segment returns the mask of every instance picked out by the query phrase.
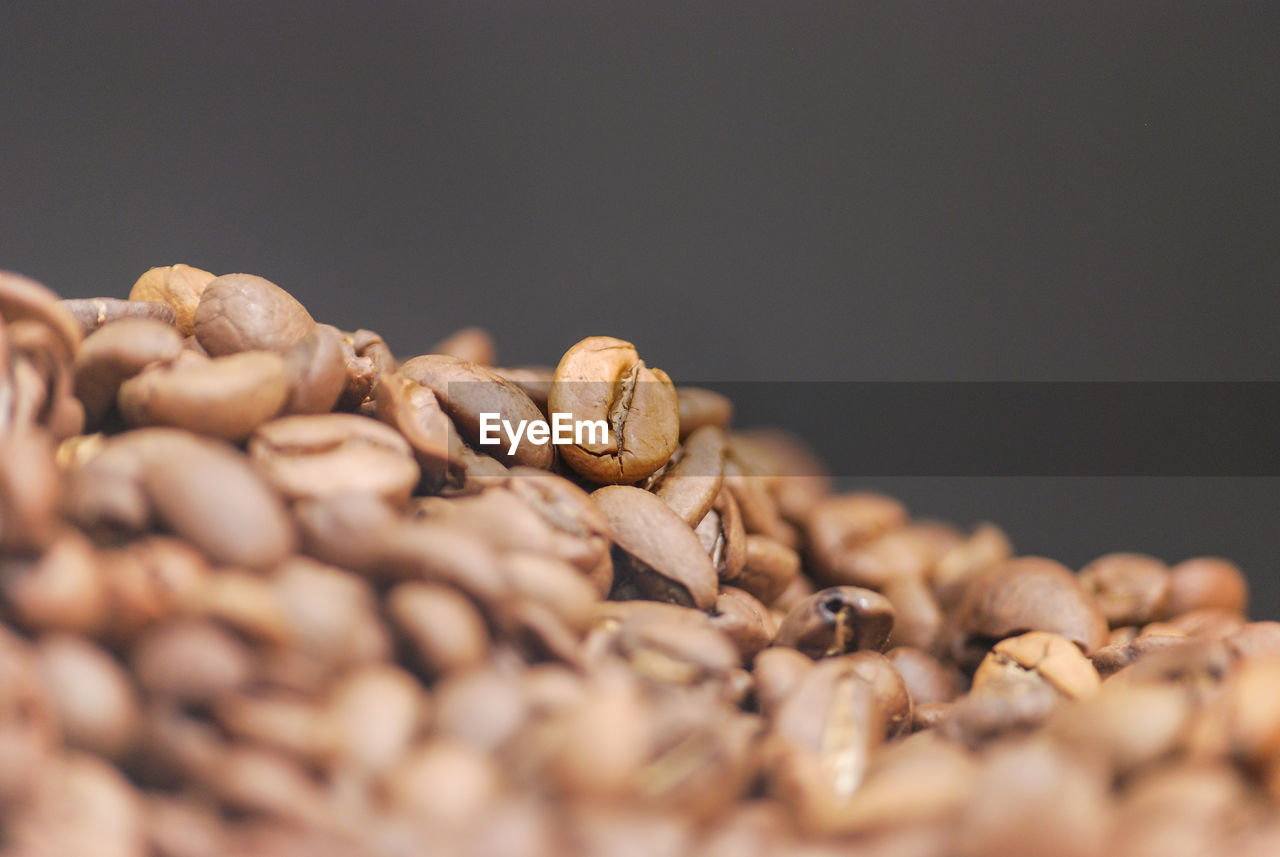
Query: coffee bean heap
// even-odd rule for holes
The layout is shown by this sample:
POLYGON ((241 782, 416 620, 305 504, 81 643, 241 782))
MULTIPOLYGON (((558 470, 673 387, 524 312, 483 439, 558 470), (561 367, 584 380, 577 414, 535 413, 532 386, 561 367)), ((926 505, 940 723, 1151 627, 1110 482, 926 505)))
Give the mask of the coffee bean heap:
POLYGON ((624 340, 594 336, 571 346, 555 368, 497 368, 491 339, 471 328, 402 363, 377 334, 316 323, 299 301, 263 278, 173 265, 144 273, 126 299, 64 300, 20 275, 0 274, 0 832, 4 854, 26 857, 309 857, 856 854, 919 857, 1280 854, 1280 623, 1246 621, 1246 580, 1229 561, 1195 557, 1173 566, 1135 553, 1103 556, 1076 573, 1049 559, 1016 555, 1001 530, 913 519, 896 499, 867 493, 836 494, 806 449, 782 432, 730 430, 732 404, 713 391, 677 388, 624 340), (575 444, 478 444, 482 412, 516 421, 558 412, 609 424, 608 437, 575 444))

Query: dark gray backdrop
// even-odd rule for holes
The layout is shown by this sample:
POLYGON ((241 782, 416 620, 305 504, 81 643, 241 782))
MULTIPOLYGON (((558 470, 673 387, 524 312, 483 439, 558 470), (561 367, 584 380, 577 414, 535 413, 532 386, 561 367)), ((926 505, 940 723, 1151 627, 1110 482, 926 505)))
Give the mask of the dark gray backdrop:
MULTIPOLYGON (((495 333, 504 363, 547 362, 588 332, 625 336, 674 377, 704 380, 1277 379, 1279 303, 1280 20, 1272 4, 1174 3, 533 2, 366 3, 7 3, 0 7, 0 266, 27 272, 68 296, 121 295, 144 268, 175 261, 264 274, 290 289, 321 319, 377 329, 404 355, 468 322, 495 333)), ((1280 481, 1273 479, 909 479, 875 479, 924 514, 1002 522, 1020 547, 1078 564, 1107 549, 1142 549, 1171 559, 1206 551, 1236 556, 1253 576, 1260 614, 1280 618, 1280 585, 1274 580, 1280 481)), ((796 420, 842 419, 839 410, 796 420)))

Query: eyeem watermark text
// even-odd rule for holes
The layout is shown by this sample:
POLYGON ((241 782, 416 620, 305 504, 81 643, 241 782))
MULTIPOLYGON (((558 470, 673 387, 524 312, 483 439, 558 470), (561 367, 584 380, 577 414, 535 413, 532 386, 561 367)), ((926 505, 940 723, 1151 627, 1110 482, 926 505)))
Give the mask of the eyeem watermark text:
POLYGON ((604 420, 574 420, 572 414, 557 412, 551 414, 551 422, 540 420, 519 420, 513 425, 511 421, 502 419, 500 414, 481 412, 480 417, 480 433, 479 444, 484 445, 499 445, 502 441, 499 431, 504 432, 510 440, 509 454, 513 455, 523 436, 534 445, 544 445, 549 442, 555 445, 573 444, 579 446, 587 444, 606 444, 608 436, 608 423, 604 420))

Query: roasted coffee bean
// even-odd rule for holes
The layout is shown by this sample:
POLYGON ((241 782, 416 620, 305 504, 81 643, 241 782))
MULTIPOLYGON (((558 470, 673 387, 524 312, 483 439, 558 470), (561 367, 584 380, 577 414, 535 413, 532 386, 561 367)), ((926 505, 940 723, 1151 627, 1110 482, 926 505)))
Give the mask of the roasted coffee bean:
POLYGON ((400 523, 396 512, 381 499, 371 494, 333 496, 311 500, 299 500, 293 509, 303 552, 312 557, 345 568, 363 572, 374 567, 382 559, 385 540, 400 523))
POLYGON ((1007 536, 997 527, 987 522, 976 527, 970 535, 939 558, 930 577, 930 581, 942 607, 948 610, 953 609, 960 600, 971 577, 1008 559, 1013 555, 1013 548, 1007 536))
POLYGON ((38 283, 24 276, 6 271, 0 271, 0 316, 8 326, 23 321, 32 321, 52 332, 57 342, 63 359, 70 360, 79 346, 83 336, 79 322, 62 306, 54 293, 38 283))
POLYGON ((893 530, 901 528, 906 522, 906 509, 897 501, 880 495, 860 493, 833 496, 818 503, 813 509, 808 521, 807 536, 816 571, 822 581, 837 585, 883 585, 887 578, 883 575, 869 578, 867 570, 859 567, 859 555, 852 551, 893 530))
POLYGON ((182 350, 180 337, 173 327, 151 319, 137 318, 122 320, 88 336, 76 356, 76 394, 85 407, 87 424, 91 427, 99 426, 114 405, 121 385, 154 363, 169 363, 177 359, 182 350))
POLYGON ((963 681, 959 673, 924 651, 908 647, 896 647, 887 652, 886 656, 901 676, 916 706, 927 704, 952 702, 962 691, 963 681))
POLYGON ((920 735, 890 746, 873 760, 864 782, 855 794, 851 803, 833 823, 840 833, 866 835, 874 832, 941 823, 946 824, 960 812, 970 800, 969 785, 977 774, 977 764, 970 754, 953 744, 927 735, 920 735))
POLYGON ((983 660, 973 677, 972 690, 977 691, 991 683, 1020 679, 1044 681, 1065 697, 1074 699, 1095 692, 1100 682, 1097 671, 1074 643, 1059 635, 1037 631, 1033 631, 1022 635, 1001 640, 983 660))
POLYGON ((607 594, 612 584, 611 535, 607 517, 590 495, 566 479, 529 468, 511 468, 495 486, 504 488, 521 499, 549 525, 569 541, 563 548, 555 551, 562 558, 574 564, 590 579, 602 596, 607 594))
POLYGON ((284 354, 304 339, 316 324, 303 306, 287 292, 264 278, 248 274, 228 274, 217 277, 206 284, 193 317, 193 331, 201 345, 209 355, 216 357, 248 351, 266 351, 284 354))
POLYGON ((42 431, 30 429, 0 439, 0 550, 8 554, 27 554, 43 550, 53 543, 59 534, 58 509, 61 492, 60 479, 54 459, 54 446, 50 437, 42 431))
POLYGON ((283 409, 284 414, 322 414, 333 410, 346 385, 347 364, 341 331, 331 325, 317 324, 301 341, 284 354, 289 393, 283 409))
POLYGON ((1156 559, 1138 554, 1123 553, 1106 555, 1095 560, 1080 571, 1079 578, 1085 589, 1093 595, 1110 626, 1141 625, 1164 618, 1169 605, 1171 584, 1169 571, 1163 563, 1156 559))
POLYGON ((346 675, 332 691, 326 715, 329 725, 333 763, 364 773, 379 774, 388 771, 405 753, 418 733, 425 715, 421 689, 408 673, 388 665, 370 665, 346 675))
POLYGON ((203 440, 169 429, 149 429, 127 433, 111 443, 136 451, 143 459, 141 478, 145 492, 165 525, 216 561, 251 568, 269 568, 290 552, 295 542, 293 527, 279 498, 250 465, 248 459, 227 445, 203 440))
POLYGON ((1280 654, 1280 623, 1270 621, 1248 622, 1224 638, 1226 645, 1241 658, 1268 657, 1280 654))
POLYGON ((485 453, 510 466, 522 465, 545 469, 550 467, 555 448, 549 443, 535 443, 527 431, 517 442, 506 426, 542 421, 542 413, 521 389, 486 367, 447 355, 423 355, 407 361, 399 367, 400 374, 431 390, 464 439, 472 448, 485 453), (500 443, 480 446, 484 414, 498 414, 500 443))
POLYGON ((399 433, 377 421, 350 414, 321 414, 284 417, 259 426, 248 441, 249 454, 255 465, 277 491, 288 499, 313 498, 346 493, 373 493, 394 504, 402 505, 418 482, 419 472, 408 444, 399 433))
POLYGON ((792 647, 815 659, 833 656, 864 649, 879 651, 887 644, 894 622, 894 609, 887 599, 873 591, 854 587, 832 587, 818 592, 793 607, 779 627, 774 641, 775 645, 792 647))
POLYGON ((1063 701, 1063 696, 1045 681, 1028 681, 1016 677, 990 681, 981 690, 969 693, 950 704, 936 727, 943 736, 976 749, 999 739, 1026 734, 1042 725, 1053 713, 1063 701))
POLYGON ((128 295, 131 302, 161 302, 171 306, 175 325, 182 336, 191 336, 194 332, 194 318, 204 289, 216 278, 212 273, 183 264, 176 264, 171 266, 156 267, 149 270, 136 281, 128 295))
POLYGON ((830 479, 820 461, 800 440, 790 433, 776 429, 753 428, 733 432, 730 437, 731 456, 743 467, 745 473, 768 477, 769 490, 783 518, 799 527, 803 524, 816 504, 828 496, 831 490, 830 479))
POLYGON ((76 633, 95 633, 103 628, 111 607, 103 568, 91 543, 76 530, 66 530, 41 556, 30 558, 0 560, 0 589, 10 614, 17 624, 32 631, 64 631, 76 633))
POLYGON ((130 749, 140 727, 140 708, 134 687, 121 665, 105 651, 79 637, 58 634, 45 636, 38 643, 37 656, 63 738, 71 745, 111 758, 119 759, 130 749))
POLYGON ((398 373, 383 375, 374 393, 376 417, 402 434, 412 447, 427 488, 434 491, 446 486, 459 487, 464 481, 463 444, 450 419, 440 406, 435 394, 428 388, 398 373))
POLYGON ((726 684, 742 660, 738 650, 712 618, 696 610, 675 605, 636 603, 629 605, 601 605, 597 616, 606 617, 600 625, 607 633, 607 641, 596 644, 630 665, 634 674, 662 686, 703 687, 726 684))
POLYGON ((698 387, 683 386, 676 387, 679 423, 679 433, 681 440, 699 429, 709 426, 727 430, 732 420, 733 406, 729 398, 715 391, 698 387))
POLYGON ((678 403, 675 388, 667 374, 647 366, 630 343, 609 337, 588 337, 570 348, 559 362, 547 404, 552 413, 569 413, 574 421, 605 421, 609 432, 603 442, 561 445, 559 449, 566 462, 579 474, 598 483, 633 483, 650 475, 667 462, 676 447, 679 433, 678 403))
POLYGON ((0 686, 5 690, 0 696, 0 761, 0 800, 7 807, 22 803, 37 786, 36 775, 47 768, 56 758, 60 736, 55 704, 42 677, 39 662, 29 643, 6 629, 0 627, 0 686))
POLYGON ((984 759, 957 832, 947 849, 960 856, 1022 853, 1028 842, 1036 842, 1035 852, 1046 857, 1084 857, 1106 853, 1104 847, 1113 812, 1106 769, 1089 757, 1075 754, 1044 738, 995 746, 984 759))
POLYGON ((396 586, 388 595, 387 610, 396 627, 408 642, 422 667, 433 675, 465 670, 483 663, 489 652, 489 635, 483 618, 472 602, 449 587, 410 582, 396 586))
POLYGON ((287 399, 289 391, 286 365, 278 355, 264 351, 247 351, 219 358, 206 359, 188 352, 170 365, 155 365, 120 385, 118 404, 125 421, 133 427, 168 426, 234 442, 244 441, 255 428, 279 414, 287 399))
POLYGON ((750 534, 764 534, 792 548, 798 545, 799 537, 795 528, 784 520, 775 498, 769 489, 769 478, 751 475, 744 471, 742 464, 731 454, 726 456, 724 485, 737 502, 746 532, 750 534))
POLYGON ((712 507, 720 491, 723 478, 723 464, 726 439, 721 429, 709 426, 695 431, 686 440, 653 488, 654 493, 671 506, 676 513, 692 527, 696 527, 712 507))
POLYGON ((1243 613, 1248 604, 1248 585, 1239 568, 1228 560, 1212 557, 1200 557, 1183 561, 1170 569, 1170 595, 1167 613, 1173 616, 1204 608, 1216 608, 1243 613))
POLYGON ((457 331, 427 349, 427 354, 443 355, 487 367, 496 365, 496 345, 488 332, 478 327, 467 327, 457 331))
POLYGON ((883 587, 883 594, 893 606, 895 617, 891 641, 891 645, 906 645, 928 650, 932 649, 941 631, 944 621, 944 616, 931 590, 921 577, 910 576, 894 579, 883 587))
POLYGON ((548 402, 551 386, 554 379, 554 367, 529 366, 528 367, 496 368, 495 372, 509 382, 520 388, 540 410, 544 416, 550 416, 548 402))
POLYGON ((175 327, 176 317, 174 309, 170 304, 158 301, 124 300, 109 298, 92 298, 94 299, 64 300, 59 302, 60 306, 72 315, 81 325, 83 333, 86 337, 103 326, 124 320, 133 320, 137 319, 157 321, 171 328, 175 327))
POLYGON ((131 665, 141 687, 148 695, 181 703, 196 704, 213 700, 220 695, 243 688, 253 677, 254 661, 249 647, 225 629, 205 620, 182 620, 151 630, 138 641, 131 654, 131 665))
POLYGON ((1229 635, 1243 627, 1246 621, 1242 613, 1219 607, 1206 607, 1189 611, 1172 617, 1164 624, 1173 629, 1174 633, 1180 632, 1188 636, 1209 639, 1218 639, 1229 635))
POLYGON ((364 578, 341 569, 300 557, 291 557, 277 567, 269 580, 272 598, 286 629, 285 637, 292 647, 319 663, 337 668, 380 661, 388 656, 391 646, 389 633, 379 618, 375 591, 364 578))
MULTIPOLYGON (((695 533, 711 559, 714 568, 722 581, 734 581, 742 573, 748 556, 749 542, 736 501, 730 492, 722 487, 715 499, 712 507, 695 528, 695 533)), ((763 577, 762 581, 749 583, 760 592, 757 596, 771 594, 770 582, 777 582, 777 577, 785 578, 790 557, 778 551, 767 550, 767 546, 758 546, 756 550, 764 552, 757 562, 758 568, 751 576, 752 580, 763 577)), ((771 544, 786 548, 775 541, 769 540, 771 544)), ((795 565, 798 571, 799 559, 796 555, 795 565)))
POLYGON ((776 757, 771 774, 773 792, 792 805, 803 824, 814 832, 835 830, 841 816, 861 784, 872 759, 890 731, 895 731, 904 720, 909 723, 910 699, 899 678, 895 693, 891 682, 882 682, 881 675, 895 674, 886 662, 887 674, 881 673, 856 655, 825 660, 803 675, 773 717, 772 755, 776 757))
POLYGON ((1186 636, 1152 635, 1144 635, 1133 639, 1130 643, 1109 645, 1096 650, 1092 656, 1091 661, 1101 678, 1105 679, 1124 668, 1134 663, 1149 652, 1180 644, 1186 640, 1186 636))
POLYGON ((750 659, 772 642, 777 630, 774 622, 765 605, 749 593, 731 586, 722 586, 712 610, 712 624, 728 636, 744 659, 750 659))
POLYGON ((396 807, 442 824, 453 825, 483 821, 504 788, 502 772, 492 758, 462 742, 437 739, 417 745, 389 772, 387 783, 389 798, 396 807))
POLYGON ((990 643, 1031 630, 1048 631, 1066 637, 1088 654, 1107 643, 1108 634, 1106 621, 1097 605, 1070 571, 1054 561, 1035 557, 1020 557, 983 571, 970 579, 954 616, 956 631, 952 652, 958 662, 973 664, 978 653, 984 654, 990 643))
POLYGON ((629 486, 607 486, 590 495, 604 513, 616 546, 614 553, 615 591, 634 593, 639 597, 708 609, 714 604, 718 589, 717 576, 708 556, 691 528, 659 498, 648 492, 629 486))

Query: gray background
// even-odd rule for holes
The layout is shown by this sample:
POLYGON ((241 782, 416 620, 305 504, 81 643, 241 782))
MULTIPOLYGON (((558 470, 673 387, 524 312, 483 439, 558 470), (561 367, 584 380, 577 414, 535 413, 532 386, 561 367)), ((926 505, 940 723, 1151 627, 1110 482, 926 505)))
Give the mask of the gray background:
MULTIPOLYGON (((0 6, 0 265, 32 275, 68 296, 121 295, 146 267, 175 261, 264 274, 294 292, 320 319, 380 330, 398 352, 410 355, 461 324, 484 324, 498 337, 503 363, 549 362, 586 333, 623 335, 679 380, 1277 380, 1280 204, 1280 20, 1273 4, 1145 3, 477 2, 460 3, 7 3, 0 6)), ((1280 489, 1277 479, 909 479, 876 479, 924 514, 1003 523, 1021 548, 1078 564, 1109 549, 1140 549, 1171 559, 1212 551, 1238 557, 1254 578, 1259 615, 1280 617, 1280 585, 1274 580, 1280 489)), ((795 421, 875 418, 842 401, 795 421)))

